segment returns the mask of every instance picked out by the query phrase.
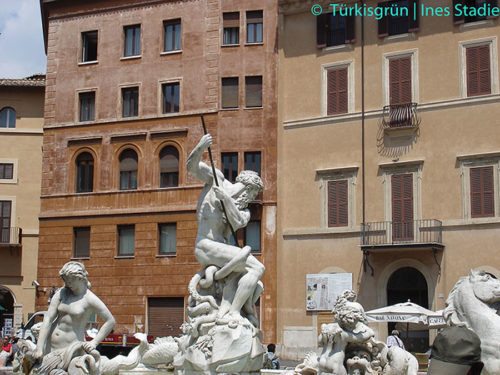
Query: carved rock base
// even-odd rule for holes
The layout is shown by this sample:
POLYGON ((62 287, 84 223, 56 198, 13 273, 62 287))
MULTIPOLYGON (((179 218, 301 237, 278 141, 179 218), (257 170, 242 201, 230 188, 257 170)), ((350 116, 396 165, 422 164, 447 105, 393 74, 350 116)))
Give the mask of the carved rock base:
POLYGON ((261 332, 250 324, 244 317, 238 324, 218 324, 212 323, 204 325, 200 331, 200 336, 195 339, 191 337, 189 342, 185 349, 174 359, 175 373, 179 375, 211 374, 234 373, 242 374, 251 373, 258 373, 262 367, 266 351, 261 341, 261 332))

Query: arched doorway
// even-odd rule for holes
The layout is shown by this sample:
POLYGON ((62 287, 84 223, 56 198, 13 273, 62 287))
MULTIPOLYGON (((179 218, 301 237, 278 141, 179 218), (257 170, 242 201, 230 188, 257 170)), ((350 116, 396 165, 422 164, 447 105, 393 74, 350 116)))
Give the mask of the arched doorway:
POLYGON ((14 318, 14 304, 15 300, 10 290, 4 287, 0 286, 0 328, 2 336, 8 336, 12 334, 14 318))
MULTIPOLYGON (((428 288, 426 280, 420 271, 412 267, 402 267, 393 273, 390 277, 387 283, 387 305, 391 305, 404 302, 410 301, 428 309, 428 288)), ((428 330, 412 330, 410 326, 408 333, 408 338, 406 338, 406 326, 399 323, 396 328, 396 323, 388 323, 388 335, 394 328, 400 331, 401 337, 407 344, 407 350, 413 352, 427 352, 429 344, 429 334, 428 330)))

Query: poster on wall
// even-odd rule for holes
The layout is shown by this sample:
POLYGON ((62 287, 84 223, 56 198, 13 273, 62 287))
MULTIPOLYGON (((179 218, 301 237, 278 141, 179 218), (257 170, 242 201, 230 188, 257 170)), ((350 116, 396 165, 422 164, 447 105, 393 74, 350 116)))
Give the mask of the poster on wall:
POLYGON ((306 274, 306 311, 314 311, 331 310, 338 296, 346 289, 352 289, 352 273, 338 273, 334 274, 306 274))

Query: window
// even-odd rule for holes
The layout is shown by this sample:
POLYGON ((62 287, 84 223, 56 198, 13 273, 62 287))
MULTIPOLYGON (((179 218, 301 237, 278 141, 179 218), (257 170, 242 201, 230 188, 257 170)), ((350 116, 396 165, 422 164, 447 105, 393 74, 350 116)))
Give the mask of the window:
POLYGON ((80 110, 80 114, 79 121, 83 122, 86 121, 94 121, 95 117, 95 92, 87 92, 83 93, 79 93, 80 110))
POLYGON ((90 62, 97 61, 97 55, 98 31, 91 31, 82 33, 82 62, 90 62))
POLYGON ((343 45, 353 43, 355 42, 355 16, 341 16, 339 11, 335 14, 331 13, 325 13, 317 16, 317 47, 320 48, 343 45))
POLYGON ((12 201, 0 201, 0 243, 10 243, 10 237, 11 219, 11 215, 12 201))
POLYGON ((223 45, 239 45, 239 12, 231 12, 229 13, 223 13, 223 45))
POLYGON ((177 187, 179 182, 179 152, 175 147, 171 146, 165 146, 161 151, 159 155, 160 161, 160 188, 169 187, 177 187))
POLYGON ((118 228, 118 256, 134 256, 135 231, 135 225, 119 225, 118 228))
POLYGON ((88 258, 90 255, 90 227, 73 227, 74 245, 74 253, 73 258, 88 258))
POLYGON ((181 49, 181 19, 176 19, 174 20, 164 21, 164 44, 163 51, 166 52, 173 51, 177 51, 181 49))
POLYGON ((123 103, 122 116, 125 117, 131 117, 138 116, 138 95, 139 87, 131 87, 129 88, 122 88, 122 105, 123 103))
POLYGON ((467 92, 467 96, 473 96, 491 94, 491 80, 490 57, 490 49, 488 44, 484 45, 466 47, 466 60, 467 92))
POLYGON ((226 78, 222 78, 222 108, 238 108, 238 103, 239 99, 238 94, 238 77, 230 77, 226 78))
POLYGON ((378 36, 382 38, 388 36, 403 34, 419 31, 419 7, 418 0, 392 0, 394 1, 389 1, 378 3, 378 7, 385 8, 383 10, 386 15, 378 20, 378 36), (413 11, 417 8, 417 12, 413 11), (397 14, 394 16, 391 14, 397 14))
POLYGON ((1 110, 0 111, 0 127, 5 128, 15 128, 16 118, 16 112, 13 108, 9 107, 6 107, 1 110))
POLYGON ((170 336, 174 337, 182 335, 183 333, 180 327, 185 320, 184 314, 185 310, 184 297, 148 297, 147 316, 147 334, 156 337, 165 337, 170 336))
POLYGON ((413 207, 413 174, 409 173, 410 174, 395 174, 391 176, 391 194, 392 200, 391 204, 392 208, 392 234, 393 240, 413 240, 413 222, 414 218, 413 207))
POLYGON ((246 96, 245 94, 246 106, 247 108, 258 107, 262 107, 262 76, 249 76, 245 78, 245 84, 246 96))
POLYGON ((175 255, 176 251, 176 223, 165 223, 163 224, 159 224, 158 229, 159 227, 159 255, 175 255))
POLYGON ((257 11, 246 11, 247 29, 247 43, 263 43, 263 13, 262 9, 257 11))
POLYGON ((141 26, 139 25, 130 26, 124 27, 124 57, 135 56, 139 56, 141 53, 141 26))
POLYGON ((14 165, 13 163, 0 163, 0 179, 13 179, 13 175, 14 165))
POLYGON ((171 113, 175 113, 179 112, 180 92, 180 85, 177 81, 176 83, 172 83, 162 84, 162 110, 164 114, 171 113))
POLYGON ((236 179, 238 172, 238 153, 234 152, 230 152, 228 153, 222 153, 222 164, 224 177, 229 181, 233 183, 237 180, 236 179))
POLYGON ((138 164, 138 160, 137 153, 131 149, 127 149, 121 153, 119 158, 120 174, 119 178, 120 180, 120 190, 126 190, 137 189, 137 180, 138 164))
POLYGON ((347 226, 348 224, 348 180, 336 180, 334 181, 328 181, 328 227, 347 226))
POLYGON ((260 177, 261 173, 261 152, 245 152, 244 155, 245 166, 245 170, 251 170, 257 172, 260 177))
POLYGON ((94 161, 94 160, 91 154, 87 152, 84 152, 77 156, 76 163, 76 192, 92 192, 93 190, 94 161))
POLYGON ((470 189, 471 211, 471 218, 484 217, 490 217, 495 216, 494 190, 493 175, 493 166, 488 166, 486 167, 480 167, 470 168, 470 189))
MULTIPOLYGON (((324 169, 316 170, 317 178, 319 182, 321 211, 321 219, 322 227, 336 229, 341 227, 353 228, 356 224, 356 218, 355 189, 357 177, 357 167, 340 167, 342 168, 324 169)), ((339 229, 344 230, 345 228, 339 229)))
POLYGON ((394 58, 389 60, 389 91, 390 103, 391 105, 406 104, 410 103, 412 100, 411 57, 394 58))
POLYGON ((348 112, 348 67, 343 67, 339 68, 327 69, 327 115, 339 114, 348 112))
POLYGON ((251 251, 260 252, 261 250, 261 220, 251 220, 245 228, 245 246, 251 246, 251 251))
POLYGON ((470 11, 464 12, 465 6, 469 9, 474 8, 476 9, 484 6, 492 8, 493 7, 497 7, 497 0, 453 0, 454 9, 458 9, 462 12, 454 12, 453 17, 454 23, 455 25, 479 21, 491 18, 498 18, 495 16, 482 16, 477 14, 477 12, 470 11))

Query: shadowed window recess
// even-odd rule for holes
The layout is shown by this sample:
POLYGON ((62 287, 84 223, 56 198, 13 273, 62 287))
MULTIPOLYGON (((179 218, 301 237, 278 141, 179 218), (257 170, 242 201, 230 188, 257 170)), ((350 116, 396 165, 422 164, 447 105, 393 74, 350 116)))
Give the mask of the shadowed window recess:
POLYGON ((226 179, 231 182, 235 183, 238 172, 238 153, 234 152, 229 152, 227 153, 222 153, 222 171, 226 179))
POLYGON ((76 258, 88 258, 90 254, 90 227, 73 227, 73 250, 74 248, 73 257, 76 258))
POLYGON ((98 41, 98 31, 90 31, 82 33, 82 62, 90 62, 97 61, 98 41))
POLYGON ((126 190, 137 189, 138 162, 138 157, 136 152, 132 149, 128 149, 123 151, 120 155, 119 160, 120 173, 119 177, 120 183, 120 190, 126 190))
POLYGON ((164 45, 163 50, 164 52, 175 51, 181 50, 181 20, 179 19, 164 21, 164 45))
POLYGON ((258 107, 262 107, 262 76, 246 76, 245 79, 245 104, 247 108, 258 107))
POLYGON ((137 56, 141 54, 141 25, 133 25, 124 27, 124 57, 137 56))
POLYGON ((0 128, 15 128, 16 120, 16 112, 13 108, 9 107, 5 107, 0 110, 0 128))
POLYGON ((4 244, 6 243, 10 243, 11 221, 11 216, 12 202, 4 200, 5 201, 0 201, 0 243, 4 244))
POLYGON ((95 92, 86 92, 82 93, 79 93, 79 98, 80 110, 79 121, 83 122, 88 121, 94 121, 95 117, 95 92))
POLYGON ((238 92, 238 77, 226 77, 221 79, 222 91, 222 103, 221 101, 222 108, 238 108, 239 97, 238 92))
POLYGON ((177 149, 173 146, 165 146, 161 151, 159 155, 160 161, 160 188, 169 187, 177 187, 179 183, 179 153, 177 149))
POLYGON ((247 29, 247 43, 263 43, 263 10, 258 10, 256 11, 246 11, 247 29))
POLYGON ((0 163, 0 179, 13 179, 13 173, 14 167, 13 163, 0 163))
POLYGON ((350 15, 346 16, 342 16, 339 11, 334 14, 332 13, 324 13, 316 17, 317 25, 316 29, 317 35, 317 48, 323 48, 333 46, 337 46, 347 44, 355 43, 355 17, 350 15))
POLYGON ((172 83, 162 84, 162 111, 164 114, 171 113, 175 113, 179 112, 180 94, 180 86, 179 82, 172 83))
POLYGON ((223 45, 239 45, 239 28, 240 24, 239 17, 239 12, 228 12, 223 14, 223 45))
POLYGON ((76 192, 80 193, 83 192, 93 192, 94 167, 94 160, 91 154, 87 152, 84 152, 77 156, 76 163, 76 192))
POLYGON ((162 223, 158 225, 159 235, 159 255, 176 255, 176 238, 177 234, 176 227, 176 223, 162 223))
POLYGON ((128 88, 122 88, 122 117, 133 117, 138 116, 139 87, 130 87, 128 88))
POLYGON ((133 256, 135 249, 135 225, 120 225, 117 227, 118 233, 118 256, 133 256))
POLYGON ((389 36, 409 33, 419 31, 419 0, 394 0, 392 1, 387 1, 378 3, 378 7, 383 8, 383 14, 385 15, 378 20, 378 37, 383 38, 389 36))

